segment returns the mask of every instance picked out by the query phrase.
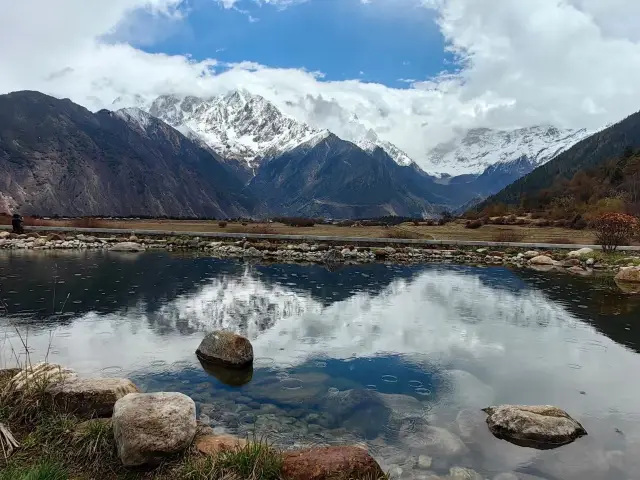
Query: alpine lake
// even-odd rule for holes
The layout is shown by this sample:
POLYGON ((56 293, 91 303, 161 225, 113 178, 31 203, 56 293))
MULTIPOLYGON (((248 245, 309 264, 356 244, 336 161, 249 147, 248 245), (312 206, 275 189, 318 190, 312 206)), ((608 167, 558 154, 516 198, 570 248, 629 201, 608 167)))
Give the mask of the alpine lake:
POLYGON ((265 438, 281 448, 343 444, 364 445, 394 479, 446 478, 452 467, 468 467, 489 480, 640 479, 640 296, 624 295, 609 278, 590 279, 518 269, 440 264, 412 265, 371 264, 330 269, 320 265, 266 264, 217 259, 196 254, 68 251, 47 252, 13 251, 0 253, 0 294, 5 304, 0 315, 0 367, 11 366, 23 353, 18 330, 28 345, 32 361, 47 359, 88 375, 131 378, 142 391, 177 391, 189 395, 197 403, 199 419, 221 433, 265 438), (565 410, 586 428, 588 435, 565 447, 544 451, 516 446, 491 436, 481 408, 502 404, 555 405, 565 410), (233 372, 202 366, 194 353, 205 333, 223 328, 249 337, 255 352, 253 371, 233 372))

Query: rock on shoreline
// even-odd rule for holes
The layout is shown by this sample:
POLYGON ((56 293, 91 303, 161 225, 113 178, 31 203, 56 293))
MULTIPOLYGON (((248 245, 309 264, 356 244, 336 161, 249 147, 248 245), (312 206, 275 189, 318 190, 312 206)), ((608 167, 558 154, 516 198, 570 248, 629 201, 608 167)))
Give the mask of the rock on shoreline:
MULTIPOLYGON (((612 264, 604 264, 602 255, 598 258, 590 247, 573 251, 559 250, 545 251, 529 250, 497 246, 480 248, 467 246, 414 245, 400 244, 390 238, 387 245, 367 242, 365 238, 356 246, 341 243, 339 239, 311 243, 280 239, 276 236, 266 239, 227 239, 213 240, 209 238, 186 236, 114 236, 102 238, 80 234, 76 235, 52 233, 42 237, 35 233, 18 235, 11 234, 0 236, 0 249, 44 251, 73 250, 99 250, 130 255, 140 252, 157 250, 174 251, 185 250, 203 252, 217 258, 240 258, 266 262, 311 263, 321 264, 330 269, 347 264, 362 264, 380 262, 411 264, 432 262, 480 265, 526 267, 536 270, 564 272, 576 276, 587 276, 604 271, 617 272, 620 268, 619 261, 612 257, 612 264)), ((633 253, 626 260, 629 267, 640 264, 640 253, 633 253)), ((624 276, 639 275, 636 270, 624 267, 624 276)))

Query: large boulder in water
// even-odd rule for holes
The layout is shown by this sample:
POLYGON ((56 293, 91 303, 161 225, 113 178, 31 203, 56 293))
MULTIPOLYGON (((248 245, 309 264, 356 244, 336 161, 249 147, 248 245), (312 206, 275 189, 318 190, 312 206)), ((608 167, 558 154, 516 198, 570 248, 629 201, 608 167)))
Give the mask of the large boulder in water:
POLYGON ((380 466, 364 449, 353 446, 337 447, 314 448, 286 453, 284 457, 282 470, 284 477, 290 480, 329 480, 339 478, 369 478, 373 479, 384 478, 384 474, 380 466))
POLYGON ((119 456, 124 466, 135 467, 146 465, 154 465, 161 462, 163 458, 182 452, 189 447, 195 436, 197 428, 195 403, 192 399, 181 393, 162 393, 142 394, 138 393, 127 395, 116 402, 112 419, 113 423, 114 436, 119 456))
POLYGON ((489 415, 486 420, 490 430, 496 437, 510 442, 516 445, 540 449, 552 449, 568 444, 587 434, 586 430, 566 412, 556 407, 550 406, 534 406, 505 405, 486 408, 482 410, 489 415))
POLYGON ((252 365, 254 356, 253 353, 253 348, 249 340, 232 332, 222 331, 217 331, 209 334, 203 339, 195 353, 202 362, 211 363, 215 363, 235 368, 245 368, 252 365))

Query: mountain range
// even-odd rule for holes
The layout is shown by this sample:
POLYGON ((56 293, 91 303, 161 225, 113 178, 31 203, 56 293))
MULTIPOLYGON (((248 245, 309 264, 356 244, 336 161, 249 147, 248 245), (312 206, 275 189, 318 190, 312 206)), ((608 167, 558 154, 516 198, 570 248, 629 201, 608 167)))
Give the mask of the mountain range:
POLYGON ((315 129, 282 113, 273 103, 243 90, 208 98, 168 95, 115 111, 103 110, 93 113, 67 100, 60 100, 37 92, 23 91, 0 96, 0 169, 4 174, 0 184, 0 209, 28 214, 196 216, 223 217, 280 215, 321 216, 335 218, 361 218, 388 215, 427 216, 480 201, 550 160, 589 134, 585 131, 560 130, 553 127, 535 127, 507 132, 482 129, 467 131, 460 138, 437 146, 420 164, 433 166, 425 171, 401 149, 367 129, 363 138, 345 140, 326 130, 315 129))

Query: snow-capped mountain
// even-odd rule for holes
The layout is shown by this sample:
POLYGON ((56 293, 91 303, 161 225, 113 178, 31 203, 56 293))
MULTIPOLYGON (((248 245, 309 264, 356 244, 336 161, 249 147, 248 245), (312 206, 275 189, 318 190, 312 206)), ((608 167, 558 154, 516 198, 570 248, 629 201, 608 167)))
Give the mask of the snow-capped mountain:
MULTIPOLYGON (((206 98, 187 96, 165 95, 158 98, 147 108, 150 114, 159 118, 172 126, 191 139, 199 138, 214 151, 226 158, 230 158, 243 162, 253 171, 263 159, 272 157, 282 154, 308 142, 319 141, 331 133, 326 130, 315 129, 304 123, 284 114, 273 104, 262 97, 245 91, 233 91, 223 95, 206 98)), ((369 130, 364 137, 353 142, 371 154, 378 146, 400 165, 409 165, 413 162, 404 152, 394 145, 378 138, 374 131, 369 130)), ((138 105, 143 106, 143 102, 139 101, 138 105)))
POLYGON ((482 174, 488 167, 498 164, 506 164, 519 161, 526 158, 533 168, 544 164, 591 134, 585 129, 576 130, 566 129, 561 129, 551 126, 536 126, 508 131, 504 130, 495 130, 484 128, 473 129, 453 140, 439 145, 432 149, 427 158, 427 171, 434 174, 447 174, 453 176, 467 174, 482 174))
POLYGON ((254 169, 261 159, 283 153, 318 135, 318 131, 285 115, 272 104, 262 97, 243 91, 234 91, 227 94, 208 98, 201 98, 190 96, 165 95, 156 99, 149 108, 149 113, 166 122, 189 137, 198 136, 213 150, 226 158, 230 158, 246 163, 249 168, 254 169))
POLYGON ((358 139, 353 142, 362 149, 369 153, 373 153, 377 148, 381 148, 383 150, 400 166, 409 166, 415 163, 406 153, 392 143, 383 140, 378 137, 373 130, 370 130, 365 137, 358 139))

